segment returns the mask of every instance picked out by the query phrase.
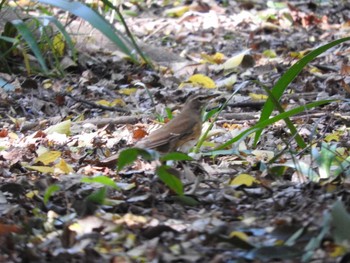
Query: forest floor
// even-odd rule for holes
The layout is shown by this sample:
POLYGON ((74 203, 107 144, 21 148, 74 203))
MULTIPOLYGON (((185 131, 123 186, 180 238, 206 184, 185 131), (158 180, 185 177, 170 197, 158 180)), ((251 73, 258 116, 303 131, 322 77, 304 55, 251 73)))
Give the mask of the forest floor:
POLYGON ((125 5, 138 15, 134 17, 127 17, 126 22, 154 63, 155 69, 135 65, 101 43, 88 43, 81 49, 77 65, 67 67, 64 78, 0 73, 2 79, 12 79, 13 92, 0 92, 0 262, 294 262, 350 262, 350 196, 348 159, 349 155, 349 124, 350 64, 350 45, 347 41, 328 50, 309 63, 288 87, 280 101, 286 111, 315 101, 330 99, 335 100, 323 106, 312 108, 290 118, 307 146, 300 148, 284 121, 278 121, 264 129, 255 146, 253 134, 249 134, 221 151, 215 149, 257 123, 267 97, 263 86, 271 89, 285 72, 302 57, 318 47, 350 34, 350 5, 344 1, 293 1, 277 3, 270 1, 228 1, 227 7, 214 0, 208 5, 196 1, 188 6, 176 7, 157 5, 145 6, 125 5), (214 120, 210 134, 192 161, 172 163, 184 186, 184 194, 179 196, 155 175, 156 163, 139 159, 122 169, 117 170, 118 158, 110 158, 159 127, 175 114, 190 93, 220 93, 220 99, 209 104, 208 110, 216 109, 229 100, 217 119, 210 118, 203 125, 204 130, 214 120), (191 192, 195 179, 201 177, 201 182, 195 191, 191 192), (213 80, 215 87, 209 87, 213 80))

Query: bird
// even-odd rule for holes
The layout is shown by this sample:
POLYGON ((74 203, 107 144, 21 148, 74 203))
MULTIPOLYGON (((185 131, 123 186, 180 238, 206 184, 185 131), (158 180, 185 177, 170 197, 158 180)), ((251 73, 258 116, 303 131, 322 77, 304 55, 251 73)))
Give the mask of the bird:
POLYGON ((157 150, 160 154, 165 153, 173 152, 183 147, 190 148, 194 146, 200 136, 202 129, 202 115, 201 115, 203 108, 209 100, 210 100, 220 95, 215 93, 211 94, 193 94, 188 97, 180 113, 162 127, 156 130, 146 137, 137 142, 134 147, 137 148, 157 150))
MULTIPOLYGON (((213 94, 194 94, 189 96, 184 105, 181 112, 163 126, 137 142, 133 147, 136 148, 155 150, 161 154, 164 154, 176 151, 181 147, 189 149, 194 146, 200 136, 202 128, 202 117, 201 115, 203 108, 209 100, 220 95, 213 92, 213 94)), ((102 165, 114 164, 119 157, 119 152, 99 161, 102 165)))

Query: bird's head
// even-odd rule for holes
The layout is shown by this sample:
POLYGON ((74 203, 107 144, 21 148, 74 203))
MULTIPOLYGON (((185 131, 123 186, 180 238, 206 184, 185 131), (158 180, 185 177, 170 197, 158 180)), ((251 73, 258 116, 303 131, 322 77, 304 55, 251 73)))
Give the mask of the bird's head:
POLYGON ((219 94, 191 94, 187 99, 184 108, 192 108, 190 109, 201 111, 204 106, 208 103, 208 101, 214 98, 219 96, 219 94))

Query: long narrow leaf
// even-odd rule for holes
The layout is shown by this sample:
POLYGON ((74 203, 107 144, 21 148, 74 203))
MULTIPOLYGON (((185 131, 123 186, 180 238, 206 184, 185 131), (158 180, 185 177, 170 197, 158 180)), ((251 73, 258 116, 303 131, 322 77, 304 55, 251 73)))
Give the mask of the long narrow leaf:
MULTIPOLYGON (((285 118, 284 120, 292 135, 295 139, 299 147, 304 148, 307 146, 306 144, 298 132, 296 128, 292 122, 289 118, 285 118)), ((274 106, 280 113, 284 113, 285 112, 283 108, 279 102, 274 96, 270 90, 267 87, 263 86, 264 89, 268 94, 272 101, 274 106)))
POLYGON ((30 48, 33 52, 44 72, 47 73, 49 71, 46 64, 41 52, 39 46, 38 46, 34 36, 26 24, 21 20, 14 20, 10 22, 13 24, 24 39, 30 48))
MULTIPOLYGON (((299 61, 289 68, 277 82, 271 91, 275 98, 279 100, 289 84, 290 84, 306 65, 315 58, 327 50, 339 44, 350 40, 350 36, 345 38, 342 38, 334 41, 315 49, 303 57, 299 61)), ((266 120, 270 117, 273 110, 274 109, 272 100, 269 98, 264 105, 260 118, 259 122, 262 122, 266 120)), ((256 145, 260 137, 262 130, 261 130, 256 133, 255 138, 254 144, 256 145)))
POLYGON ((215 150, 220 150, 225 148, 236 142, 242 138, 244 136, 249 133, 251 133, 257 131, 257 129, 261 130, 267 126, 272 124, 280 120, 291 117, 304 111, 307 109, 309 109, 322 105, 323 105, 331 102, 335 100, 321 100, 323 101, 318 101, 314 102, 301 106, 295 108, 291 110, 287 111, 269 119, 262 121, 258 122, 257 124, 241 133, 237 136, 233 138, 216 148, 215 150))
POLYGON ((74 46, 74 44, 71 38, 60 21, 58 21, 55 17, 51 16, 40 16, 39 19, 48 20, 55 25, 61 34, 63 35, 66 42, 68 46, 72 52, 73 59, 76 60, 77 58, 77 52, 74 46))
POLYGON ((133 62, 137 63, 137 58, 133 55, 131 50, 125 45, 126 39, 112 27, 112 25, 108 23, 108 21, 95 11, 84 4, 79 2, 63 0, 58 1, 54 0, 38 0, 38 2, 51 5, 60 8, 69 12, 85 20, 89 23, 95 28, 97 29, 107 37, 120 48, 120 50, 130 57, 133 62))

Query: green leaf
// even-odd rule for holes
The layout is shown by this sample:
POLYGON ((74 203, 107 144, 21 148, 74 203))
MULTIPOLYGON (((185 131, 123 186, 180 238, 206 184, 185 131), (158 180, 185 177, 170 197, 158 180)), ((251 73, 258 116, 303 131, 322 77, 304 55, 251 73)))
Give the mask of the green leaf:
POLYGON ((21 20, 16 19, 11 22, 16 28, 28 45, 31 50, 32 50, 40 65, 43 71, 47 74, 49 70, 48 69, 46 63, 35 38, 34 36, 26 24, 21 20))
POLYGON ((106 196, 107 192, 106 187, 104 187, 98 190, 99 191, 94 192, 88 196, 87 196, 86 200, 93 203, 103 205, 106 199, 106 196))
POLYGON ((280 114, 276 116, 269 119, 267 119, 263 121, 259 121, 257 124, 241 133, 235 137, 226 142, 215 149, 216 150, 220 150, 225 148, 238 141, 245 136, 254 132, 259 132, 257 131, 261 130, 267 126, 272 124, 280 120, 293 116, 306 110, 309 109, 322 105, 333 102, 335 100, 320 100, 322 101, 318 101, 314 102, 301 106, 295 108, 280 114))
POLYGON ((333 162, 337 156, 336 149, 337 146, 334 144, 335 145, 330 145, 326 143, 323 142, 321 146, 321 150, 319 152, 315 146, 312 150, 312 156, 315 160, 318 165, 318 168, 320 179, 326 179, 330 178, 331 174, 331 167, 333 163, 333 162))
POLYGON ((215 108, 209 111, 210 112, 205 112, 203 118, 203 122, 206 122, 207 121, 217 113, 220 111, 221 113, 221 107, 217 108, 215 108))
POLYGON ((118 166, 117 170, 119 171, 123 169, 126 166, 133 163, 138 157, 138 156, 142 156, 144 159, 149 161, 157 159, 159 155, 156 151, 152 150, 148 150, 137 148, 129 148, 120 152, 118 159, 118 166))
POLYGON ((198 153, 201 146, 202 146, 208 135, 210 130, 212 129, 215 122, 222 111, 226 107, 229 102, 238 91, 245 87, 246 87, 249 82, 247 81, 245 81, 240 84, 226 101, 219 109, 216 113, 215 118, 214 116, 213 120, 208 127, 201 137, 199 139, 196 146, 193 151, 195 152, 193 153, 198 153))
POLYGON ((90 23, 93 27, 97 29, 107 37, 114 43, 116 44, 121 51, 130 57, 133 62, 137 63, 137 58, 133 54, 131 50, 124 44, 129 41, 109 23, 106 19, 89 7, 82 3, 75 1, 62 0, 58 1, 54 0, 38 0, 38 2, 51 5, 60 8, 69 12, 85 20, 90 23))
POLYGON ((184 205, 189 206, 197 206, 201 203, 199 201, 194 198, 190 196, 182 195, 178 196, 174 196, 173 199, 178 202, 184 205))
POLYGON ((97 183, 102 184, 102 185, 111 187, 117 190, 120 190, 120 186, 119 188, 116 183, 110 178, 106 176, 96 176, 96 177, 89 178, 91 177, 86 177, 82 178, 81 182, 88 183, 97 183))
POLYGON ((181 152, 172 152, 165 155, 160 158, 161 161, 167 161, 171 160, 176 161, 191 161, 194 159, 192 158, 186 154, 181 152))
MULTIPOLYGON (((350 36, 345 38, 342 38, 334 41, 315 49, 306 55, 302 58, 296 63, 287 70, 277 82, 271 91, 275 99, 279 100, 289 84, 291 83, 307 64, 319 55, 338 44, 345 42, 350 40, 350 36)), ((268 120, 271 115, 274 108, 273 102, 270 96, 263 107, 259 121, 259 123, 268 120)), ((262 128, 260 131, 256 132, 254 144, 256 145, 259 139, 262 132, 262 128)))
POLYGON ((319 174, 316 173, 310 165, 302 161, 298 160, 294 160, 289 162, 279 164, 275 164, 274 167, 280 167, 278 166, 286 167, 290 167, 296 170, 301 174, 307 177, 311 181, 315 182, 319 182, 320 177, 319 174))
POLYGON ((333 206, 331 210, 332 230, 333 233, 332 237, 334 238, 336 243, 340 244, 344 241, 350 241, 350 227, 349 229, 350 221, 350 215, 347 211, 344 205, 341 201, 338 200, 333 206))
POLYGON ((165 108, 165 109, 167 116, 167 117, 169 120, 173 119, 173 115, 171 109, 169 108, 165 108))
POLYGON ((60 21, 58 21, 55 17, 51 16, 40 16, 39 19, 46 20, 47 20, 54 24, 62 35, 63 35, 66 42, 68 46, 72 52, 73 59, 76 60, 77 58, 77 52, 75 48, 74 44, 71 38, 60 21))
POLYGON ((179 195, 183 195, 184 191, 183 189, 183 185, 180 179, 176 176, 170 172, 172 168, 168 166, 164 165, 157 167, 156 172, 156 173, 161 180, 172 190, 177 194, 179 195))
POLYGON ((48 203, 49 199, 53 194, 59 190, 60 190, 60 186, 59 186, 55 184, 54 184, 50 186, 46 189, 44 196, 44 201, 43 199, 45 206, 48 203))
MULTIPOLYGON (((306 144, 298 132, 296 128, 292 122, 289 118, 285 118, 284 120, 290 131, 291 131, 292 137, 294 137, 299 147, 304 149, 307 145, 306 144)), ((283 113, 285 112, 283 108, 279 102, 274 96, 270 90, 264 85, 262 85, 262 86, 271 99, 273 103, 275 108, 281 113, 283 113)))

